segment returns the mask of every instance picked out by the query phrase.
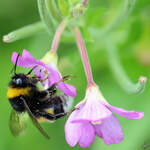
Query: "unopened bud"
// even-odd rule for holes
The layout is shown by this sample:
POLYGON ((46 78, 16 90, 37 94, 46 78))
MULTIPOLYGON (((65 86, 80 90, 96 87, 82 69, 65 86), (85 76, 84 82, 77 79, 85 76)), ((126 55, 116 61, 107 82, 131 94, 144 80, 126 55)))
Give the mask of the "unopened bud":
POLYGON ((71 11, 71 15, 75 18, 82 16, 84 13, 86 8, 81 4, 77 4, 71 11))

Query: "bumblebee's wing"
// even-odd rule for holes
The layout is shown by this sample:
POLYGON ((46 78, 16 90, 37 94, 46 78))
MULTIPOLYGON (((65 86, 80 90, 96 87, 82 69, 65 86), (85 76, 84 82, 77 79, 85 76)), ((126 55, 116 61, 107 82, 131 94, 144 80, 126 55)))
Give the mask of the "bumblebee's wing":
POLYGON ((51 139, 50 138, 48 135, 40 125, 35 117, 28 106, 25 100, 23 100, 25 99, 21 97, 21 98, 23 101, 25 107, 33 123, 36 127, 41 133, 41 134, 47 138, 47 139, 51 139))
POLYGON ((20 114, 19 114, 13 110, 12 110, 10 115, 9 126, 11 131, 14 136, 19 136, 24 134, 27 127, 27 114, 24 113, 20 114))

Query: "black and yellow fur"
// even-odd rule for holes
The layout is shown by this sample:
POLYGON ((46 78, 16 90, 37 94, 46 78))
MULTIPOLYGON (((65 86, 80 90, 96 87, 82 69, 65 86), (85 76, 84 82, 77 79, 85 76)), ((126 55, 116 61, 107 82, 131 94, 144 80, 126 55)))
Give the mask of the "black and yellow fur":
MULTIPOLYGON (((46 138, 50 138, 49 137, 39 124, 41 122, 50 121, 54 121, 67 115, 67 110, 69 106, 72 101, 69 97, 64 94, 57 96, 55 96, 57 89, 56 87, 59 82, 59 81, 51 86, 47 89, 42 91, 38 89, 37 84, 40 80, 38 78, 29 76, 31 73, 37 66, 34 67, 26 74, 21 73, 17 74, 16 71, 17 62, 19 58, 19 54, 16 59, 15 67, 11 70, 14 71, 14 75, 11 78, 8 89, 7 96, 13 109, 19 114, 26 112, 28 113, 34 124, 39 130, 46 138)), ((68 77, 69 76, 65 76, 60 82, 67 79, 68 77)))
POLYGON ((67 99, 64 98, 68 97, 63 95, 58 96, 54 96, 54 95, 56 92, 56 86, 55 84, 50 87, 46 90, 41 91, 37 88, 36 83, 39 81, 35 81, 35 78, 28 77, 24 74, 17 74, 13 76, 11 81, 9 84, 8 93, 7 91, 7 96, 14 110, 19 113, 22 113, 26 111, 23 101, 20 99, 22 98, 25 100, 31 111, 40 123, 41 122, 49 120, 49 121, 53 121, 59 118, 63 117, 67 114, 64 109, 64 105, 66 104, 67 99), (20 82, 20 83, 17 84, 17 81, 19 78, 20 82))

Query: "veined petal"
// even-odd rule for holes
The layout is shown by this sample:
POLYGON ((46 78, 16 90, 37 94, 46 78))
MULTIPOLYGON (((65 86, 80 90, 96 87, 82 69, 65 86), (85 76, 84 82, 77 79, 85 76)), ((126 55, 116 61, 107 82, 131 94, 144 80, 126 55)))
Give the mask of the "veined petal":
MULTIPOLYGON (((19 56, 18 60, 17 65, 23 67, 33 67, 37 65, 38 65, 46 69, 47 71, 49 68, 49 66, 45 64, 41 61, 39 60, 35 60, 33 56, 26 50, 24 49, 22 53, 22 56, 19 56)), ((11 59, 14 65, 16 63, 16 59, 18 55, 17 52, 13 52, 11 59)))
POLYGON ((72 112, 66 123, 65 128, 65 134, 66 140, 70 146, 75 146, 78 142, 80 146, 86 148, 84 147, 88 147, 93 143, 95 135, 94 127, 88 122, 76 123, 72 123, 72 122, 76 117, 80 111, 81 110, 76 110, 72 112))
MULTIPOLYGON (((36 65, 36 61, 33 57, 28 51, 24 50, 23 49, 22 58, 20 55, 18 59, 17 65, 23 67, 32 67, 36 65)), ((16 52, 13 52, 11 59, 14 65, 16 63, 16 59, 18 55, 16 52)))
POLYGON ((35 73, 36 77, 37 77, 42 81, 45 77, 45 72, 44 74, 45 68, 41 66, 39 66, 37 67, 32 71, 35 73))
MULTIPOLYGON (((80 139, 79 138, 79 143, 80 147, 84 147, 82 148, 89 147, 93 142, 95 137, 95 133, 94 128, 89 122, 85 122, 81 123, 80 129, 81 131, 80 130, 81 134, 80 139)), ((77 124, 79 123, 75 123, 73 124, 77 124)))
POLYGON ((48 71, 51 72, 51 76, 50 74, 48 81, 49 79, 49 86, 50 86, 55 83, 61 80, 62 78, 56 67, 55 68, 51 65, 48 65, 48 71))
POLYGON ((119 115, 129 119, 136 119, 134 120, 141 119, 144 115, 144 113, 142 112, 131 111, 123 110, 125 109, 115 107, 109 104, 106 104, 107 107, 112 111, 113 111, 119 115))
MULTIPOLYGON (((74 86, 67 84, 63 82, 60 82, 57 87, 67 95, 74 97, 76 96, 76 88, 74 86)), ((52 67, 54 66, 49 65, 49 70, 51 73, 49 76, 49 86, 50 86, 55 83, 62 79, 61 75, 60 74, 57 69, 57 68, 52 67)))
POLYGON ((93 125, 95 130, 96 135, 100 137, 101 138, 103 138, 103 135, 101 131, 101 127, 99 123, 99 125, 97 124, 98 125, 93 125))
POLYGON ((84 106, 82 108, 78 108, 82 110, 78 113, 78 115, 73 121, 73 122, 77 122, 88 121, 95 122, 103 120, 111 116, 112 112, 108 109, 107 109, 105 105, 103 105, 99 99, 95 100, 90 99, 92 100, 87 99, 84 106))
MULTIPOLYGON (((19 56, 17 64, 19 66, 28 68, 29 67, 31 68, 37 65, 39 66, 37 67, 32 71, 34 72, 36 76, 40 78, 40 80, 43 80, 45 76, 44 72, 46 68, 47 69, 48 68, 44 63, 38 60, 35 60, 33 56, 26 50, 23 50, 22 55, 23 56, 19 56)), ((12 62, 15 64, 16 63, 16 59, 18 55, 15 51, 12 55, 12 62)))
POLYGON ((70 122, 75 119, 73 118, 77 117, 75 116, 78 115, 78 111, 76 110, 72 112, 67 121, 65 125, 65 134, 66 140, 71 147, 72 145, 72 147, 76 145, 80 138, 81 134, 81 129, 80 131, 81 126, 82 125, 78 123, 74 123, 70 122))
POLYGON ((96 134, 100 137, 104 139, 105 144, 109 145, 112 144, 117 144, 122 141, 124 137, 123 134, 122 129, 119 122, 117 118, 113 113, 111 117, 106 119, 102 121, 102 124, 93 126, 95 127, 96 134))
POLYGON ((31 52, 28 52, 28 51, 24 49, 22 53, 22 56, 25 60, 26 58, 31 60, 35 60, 33 56, 29 53, 31 52))
POLYGON ((58 88, 62 91, 67 95, 74 97, 76 96, 76 88, 73 86, 69 84, 67 84, 63 82, 61 82, 58 86, 58 88))
MULTIPOLYGON (((35 60, 33 56, 26 50, 23 50, 22 56, 19 56, 18 60, 17 65, 23 67, 31 67, 37 66, 33 71, 35 74, 41 81, 47 77, 48 77, 48 81, 43 82, 42 83, 43 85, 47 85, 47 82, 48 82, 48 86, 50 86, 55 83, 61 80, 62 79, 61 75, 58 70, 56 64, 53 62, 50 63, 52 64, 48 64, 48 65, 43 62, 39 60, 35 60)), ((67 84, 63 82, 61 82, 58 84, 58 88, 66 94, 66 95, 74 97, 76 96, 76 88, 74 86, 67 84)), ((15 51, 12 55, 12 61, 15 65, 16 62, 16 59, 18 55, 15 51)))

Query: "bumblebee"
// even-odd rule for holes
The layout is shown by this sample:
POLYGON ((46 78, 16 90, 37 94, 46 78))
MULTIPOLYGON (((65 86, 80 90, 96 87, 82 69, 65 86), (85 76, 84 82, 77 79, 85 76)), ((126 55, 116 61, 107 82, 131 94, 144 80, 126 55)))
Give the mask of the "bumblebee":
MULTIPOLYGON (((42 91, 38 89, 37 84, 39 81, 39 79, 35 77, 31 77, 31 74, 35 67, 37 67, 38 66, 33 67, 27 74, 21 73, 16 74, 16 68, 19 55, 18 55, 16 59, 16 62, 14 67, 13 68, 14 74, 11 78, 8 89, 7 96, 12 107, 15 113, 19 116, 20 116, 26 112, 27 112, 33 123, 42 134, 48 139, 50 138, 48 135, 41 126, 40 124, 41 122, 50 121, 54 121, 58 119, 66 116, 68 112, 67 112, 72 103, 72 99, 68 96, 64 94, 57 96, 55 95, 57 91, 57 87, 58 83, 68 79, 71 76, 66 76, 62 78, 63 79, 59 81, 51 86, 47 89, 42 91)), ((11 116, 11 120, 15 120, 12 118, 11 116)))

